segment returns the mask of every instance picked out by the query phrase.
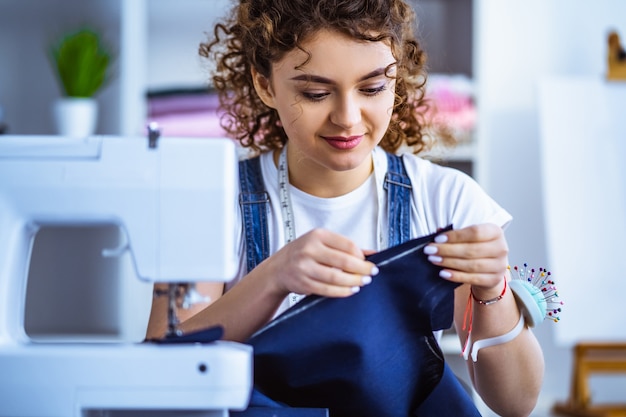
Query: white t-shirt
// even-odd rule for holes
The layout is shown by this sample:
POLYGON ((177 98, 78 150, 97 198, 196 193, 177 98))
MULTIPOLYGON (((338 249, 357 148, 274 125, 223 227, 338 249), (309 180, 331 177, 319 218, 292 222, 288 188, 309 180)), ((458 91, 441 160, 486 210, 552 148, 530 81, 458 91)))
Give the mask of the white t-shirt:
MULTIPOLYGON (((412 185, 411 218, 411 237, 415 238, 430 234, 451 224, 457 229, 480 223, 493 223, 503 227, 512 219, 511 215, 497 204, 472 178, 458 170, 438 165, 411 154, 403 154, 403 161, 412 185)), ((387 248, 387 202, 383 184, 387 168, 387 156, 380 147, 373 150, 374 174, 359 187, 348 194, 332 198, 322 198, 310 195, 289 185, 289 190, 295 222, 295 237, 301 236, 314 228, 325 228, 350 238, 364 249, 381 250, 387 248)), ((282 211, 280 205, 278 171, 272 157, 272 152, 261 155, 261 167, 265 187, 270 199, 270 213, 268 217, 268 229, 270 241, 270 254, 274 253, 285 244, 285 234, 282 211)), ((237 244, 240 260, 239 274, 226 286, 228 290, 247 274, 244 230, 242 226, 241 211, 237 209, 237 244)), ((278 314, 288 307, 287 299, 279 309, 278 314)))

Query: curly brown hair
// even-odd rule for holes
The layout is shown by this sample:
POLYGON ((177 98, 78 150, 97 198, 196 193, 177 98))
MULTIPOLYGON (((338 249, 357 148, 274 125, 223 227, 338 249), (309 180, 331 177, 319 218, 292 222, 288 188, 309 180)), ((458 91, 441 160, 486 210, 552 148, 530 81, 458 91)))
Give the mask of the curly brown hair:
MULTIPOLYGON (((241 0, 233 9, 229 18, 215 26, 212 38, 200 44, 199 55, 215 62, 216 67, 212 79, 212 86, 218 92, 222 111, 221 126, 244 146, 256 152, 282 148, 287 140, 277 112, 263 103, 255 90, 251 73, 251 67, 267 78, 271 76, 272 63, 277 62, 296 47, 303 50, 302 45, 310 36, 323 29, 331 29, 365 42, 387 41, 397 62, 395 98, 391 122, 380 144, 386 151, 394 153, 404 146, 416 153, 429 149, 434 139, 430 134, 434 129, 427 115, 431 106, 425 96, 426 72, 426 54, 416 37, 416 20, 413 8, 403 0, 241 0)), ((453 138, 445 131, 438 131, 436 136, 447 143, 453 138)))

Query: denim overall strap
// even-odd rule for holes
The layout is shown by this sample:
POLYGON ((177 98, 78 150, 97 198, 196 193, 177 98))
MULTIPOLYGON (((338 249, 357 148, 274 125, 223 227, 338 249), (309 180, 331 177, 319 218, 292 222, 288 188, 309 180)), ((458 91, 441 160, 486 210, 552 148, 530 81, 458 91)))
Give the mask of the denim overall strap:
POLYGON ((388 246, 391 247, 405 242, 410 239, 410 219, 411 183, 410 178, 408 177, 401 157, 387 152, 388 168, 384 183, 384 188, 387 192, 388 220, 389 227, 388 236, 388 246))
POLYGON ((267 218, 269 209, 269 196, 264 187, 259 157, 250 158, 239 162, 239 168, 240 190, 239 203, 241 207, 245 234, 247 265, 247 271, 249 272, 261 262, 269 256, 269 242, 267 218))

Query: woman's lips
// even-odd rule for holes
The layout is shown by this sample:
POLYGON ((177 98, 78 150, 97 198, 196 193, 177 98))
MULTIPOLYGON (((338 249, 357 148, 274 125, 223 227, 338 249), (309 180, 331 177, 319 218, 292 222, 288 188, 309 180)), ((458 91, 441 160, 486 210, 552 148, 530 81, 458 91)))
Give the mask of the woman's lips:
POLYGON ((363 135, 359 135, 357 136, 351 136, 347 137, 339 136, 323 136, 329 145, 337 149, 344 150, 349 150, 354 148, 359 145, 363 138, 363 135))

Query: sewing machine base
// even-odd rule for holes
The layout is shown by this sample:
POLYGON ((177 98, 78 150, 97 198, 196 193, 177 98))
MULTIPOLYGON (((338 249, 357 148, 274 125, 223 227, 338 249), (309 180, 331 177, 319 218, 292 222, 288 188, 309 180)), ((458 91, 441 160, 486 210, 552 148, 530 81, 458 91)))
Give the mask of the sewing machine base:
POLYGON ((228 410, 244 410, 248 404, 252 382, 252 350, 249 346, 232 342, 219 341, 209 344, 163 345, 145 344, 34 344, 0 347, 0 389, 3 399, 0 403, 0 417, 66 417, 139 416, 228 417, 228 410))
POLYGON ((88 410, 81 416, 86 417, 229 417, 229 413, 228 410, 201 411, 179 410, 98 410, 88 410))

